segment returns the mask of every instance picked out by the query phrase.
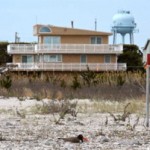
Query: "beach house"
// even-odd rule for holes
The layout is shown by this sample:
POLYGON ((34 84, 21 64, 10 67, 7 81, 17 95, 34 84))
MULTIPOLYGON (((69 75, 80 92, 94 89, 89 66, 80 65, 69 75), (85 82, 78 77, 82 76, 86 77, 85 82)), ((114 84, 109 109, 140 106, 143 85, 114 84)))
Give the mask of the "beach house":
POLYGON ((23 44, 17 43, 9 44, 7 50, 8 54, 12 55, 12 62, 8 63, 8 65, 14 65, 12 71, 56 71, 54 72, 62 71, 67 72, 74 71, 78 72, 79 71, 86 71, 88 67, 90 70, 99 72, 102 71, 122 71, 126 70, 126 63, 118 63, 117 61, 118 55, 123 54, 123 45, 120 44, 116 45, 109 44, 109 37, 113 34, 109 32, 94 31, 96 30, 78 29, 73 27, 62 27, 50 25, 37 24, 33 26, 33 35, 37 37, 37 43, 23 44))

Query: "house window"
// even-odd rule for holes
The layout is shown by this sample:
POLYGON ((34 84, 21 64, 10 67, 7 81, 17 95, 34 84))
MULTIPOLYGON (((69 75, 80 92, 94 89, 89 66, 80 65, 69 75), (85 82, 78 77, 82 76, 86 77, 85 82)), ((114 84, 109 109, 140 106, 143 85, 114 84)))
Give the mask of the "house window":
POLYGON ((104 62, 107 63, 111 63, 111 56, 109 55, 105 55, 104 58, 104 62))
POLYGON ((23 55, 22 58, 22 63, 32 63, 33 61, 33 56, 31 55, 23 55))
POLYGON ((80 63, 86 63, 87 62, 87 58, 86 55, 81 55, 80 61, 82 62, 80 63))
POLYGON ((46 27, 41 27, 39 31, 41 32, 45 32, 48 33, 46 32, 51 32, 50 28, 46 27))
POLYGON ((43 39, 43 43, 46 44, 60 44, 60 37, 58 36, 44 36, 43 39))
POLYGON ((44 62, 62 62, 62 55, 44 55, 44 62))
POLYGON ((102 42, 101 37, 94 36, 96 37, 91 37, 91 44, 101 44, 102 42))

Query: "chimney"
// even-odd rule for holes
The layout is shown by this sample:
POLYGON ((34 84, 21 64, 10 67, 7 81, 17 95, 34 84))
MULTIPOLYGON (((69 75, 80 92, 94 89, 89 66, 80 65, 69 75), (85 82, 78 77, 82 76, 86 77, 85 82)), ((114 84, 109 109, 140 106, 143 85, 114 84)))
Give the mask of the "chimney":
POLYGON ((74 23, 75 22, 71 21, 71 27, 74 28, 74 23))
POLYGON ((97 19, 95 19, 95 31, 97 31, 97 19))

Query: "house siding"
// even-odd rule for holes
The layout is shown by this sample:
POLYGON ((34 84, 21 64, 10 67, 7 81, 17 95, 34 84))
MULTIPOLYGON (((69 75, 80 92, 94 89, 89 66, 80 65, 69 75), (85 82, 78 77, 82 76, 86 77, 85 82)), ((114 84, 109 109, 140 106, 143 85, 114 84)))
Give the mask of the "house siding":
POLYGON ((143 50, 143 61, 144 63, 147 62, 147 54, 149 54, 150 52, 150 40, 148 40, 144 49, 143 50))
POLYGON ((103 63, 104 62, 103 59, 104 56, 102 55, 88 55, 87 58, 88 63, 103 63))
POLYGON ((80 55, 71 54, 69 55, 63 55, 62 57, 62 61, 65 63, 79 63, 80 61, 80 55))
POLYGON ((21 55, 13 55, 13 62, 15 63, 19 63, 23 61, 21 60, 21 58, 22 60, 21 55))
POLYGON ((115 55, 111 55, 111 62, 113 63, 117 63, 117 56, 115 55))

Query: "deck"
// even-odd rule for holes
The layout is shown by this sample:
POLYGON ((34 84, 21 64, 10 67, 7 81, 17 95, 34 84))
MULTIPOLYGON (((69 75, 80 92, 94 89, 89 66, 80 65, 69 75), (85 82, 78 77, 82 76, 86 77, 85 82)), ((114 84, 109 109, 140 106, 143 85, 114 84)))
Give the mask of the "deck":
POLYGON ((117 45, 99 44, 10 44, 9 46, 8 44, 7 52, 10 54, 36 54, 51 53, 64 54, 62 53, 71 54, 121 54, 123 50, 123 46, 121 45, 117 45))
POLYGON ((12 65, 16 67, 12 67, 12 70, 15 71, 87 71, 87 67, 92 71, 125 71, 126 69, 126 63, 95 63, 64 63, 10 63, 6 64, 9 66, 12 65))

